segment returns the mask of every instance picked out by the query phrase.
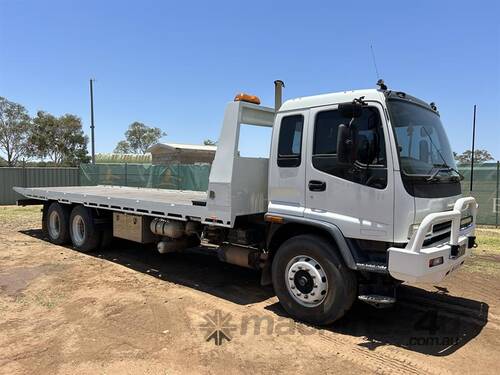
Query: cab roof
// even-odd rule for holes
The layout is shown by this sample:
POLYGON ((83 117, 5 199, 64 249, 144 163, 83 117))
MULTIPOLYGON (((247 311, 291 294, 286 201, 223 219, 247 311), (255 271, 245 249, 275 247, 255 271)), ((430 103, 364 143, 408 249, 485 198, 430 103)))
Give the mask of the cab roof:
POLYGON ((349 102, 364 95, 364 100, 370 100, 383 101, 385 100, 383 91, 376 89, 364 89, 360 90, 345 91, 311 96, 297 98, 285 101, 280 108, 279 112, 289 111, 309 108, 348 102, 349 102))

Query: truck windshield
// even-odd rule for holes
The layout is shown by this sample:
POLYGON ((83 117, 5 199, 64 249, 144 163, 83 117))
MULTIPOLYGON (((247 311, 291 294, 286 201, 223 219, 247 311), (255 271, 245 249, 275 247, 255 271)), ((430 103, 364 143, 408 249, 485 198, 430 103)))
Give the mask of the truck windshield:
POLYGON ((406 175, 413 176, 432 176, 433 179, 448 176, 458 177, 458 175, 454 170, 456 166, 446 133, 443 128, 439 115, 431 110, 424 107, 405 100, 393 99, 388 99, 388 107, 398 146, 401 168, 406 175))

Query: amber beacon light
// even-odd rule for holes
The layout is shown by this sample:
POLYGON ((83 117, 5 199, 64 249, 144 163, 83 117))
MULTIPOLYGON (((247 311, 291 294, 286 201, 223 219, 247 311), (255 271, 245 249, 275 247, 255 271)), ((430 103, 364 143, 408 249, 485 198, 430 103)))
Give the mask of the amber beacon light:
POLYGON ((260 98, 254 95, 250 95, 245 93, 240 93, 235 96, 234 101, 241 101, 253 103, 259 105, 260 103, 260 98))

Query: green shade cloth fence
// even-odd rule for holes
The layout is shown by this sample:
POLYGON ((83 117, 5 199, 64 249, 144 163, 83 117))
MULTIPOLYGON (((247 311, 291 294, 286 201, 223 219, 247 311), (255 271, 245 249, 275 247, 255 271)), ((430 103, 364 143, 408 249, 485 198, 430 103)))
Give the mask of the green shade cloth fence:
POLYGON ((458 168, 465 178, 462 182, 462 195, 467 196, 472 195, 476 200, 479 206, 479 210, 477 220, 479 224, 499 225, 500 206, 499 193, 499 162, 485 163, 479 165, 474 165, 473 184, 472 192, 470 192, 470 180, 471 170, 470 165, 459 165, 458 168))
POLYGON ((210 164, 180 165, 182 164, 164 165, 138 164, 123 163, 125 164, 82 164, 80 167, 80 182, 82 186, 99 185, 109 185, 139 187, 182 190, 207 191, 210 169, 210 164))

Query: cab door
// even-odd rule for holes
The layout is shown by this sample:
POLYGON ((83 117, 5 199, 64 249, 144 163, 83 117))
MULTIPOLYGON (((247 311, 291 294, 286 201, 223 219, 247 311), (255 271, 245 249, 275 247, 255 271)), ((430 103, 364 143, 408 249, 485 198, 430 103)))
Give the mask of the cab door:
POLYGON ((350 128, 351 140, 351 150, 348 162, 340 162, 337 157, 337 142, 338 128, 340 124, 349 124, 350 119, 343 116, 337 105, 315 108, 310 110, 307 138, 306 189, 306 208, 303 216, 313 219, 333 223, 341 229, 345 237, 393 242, 393 211, 394 193, 393 168, 386 121, 383 108, 378 102, 370 102, 363 109, 360 117, 356 118, 350 128))

